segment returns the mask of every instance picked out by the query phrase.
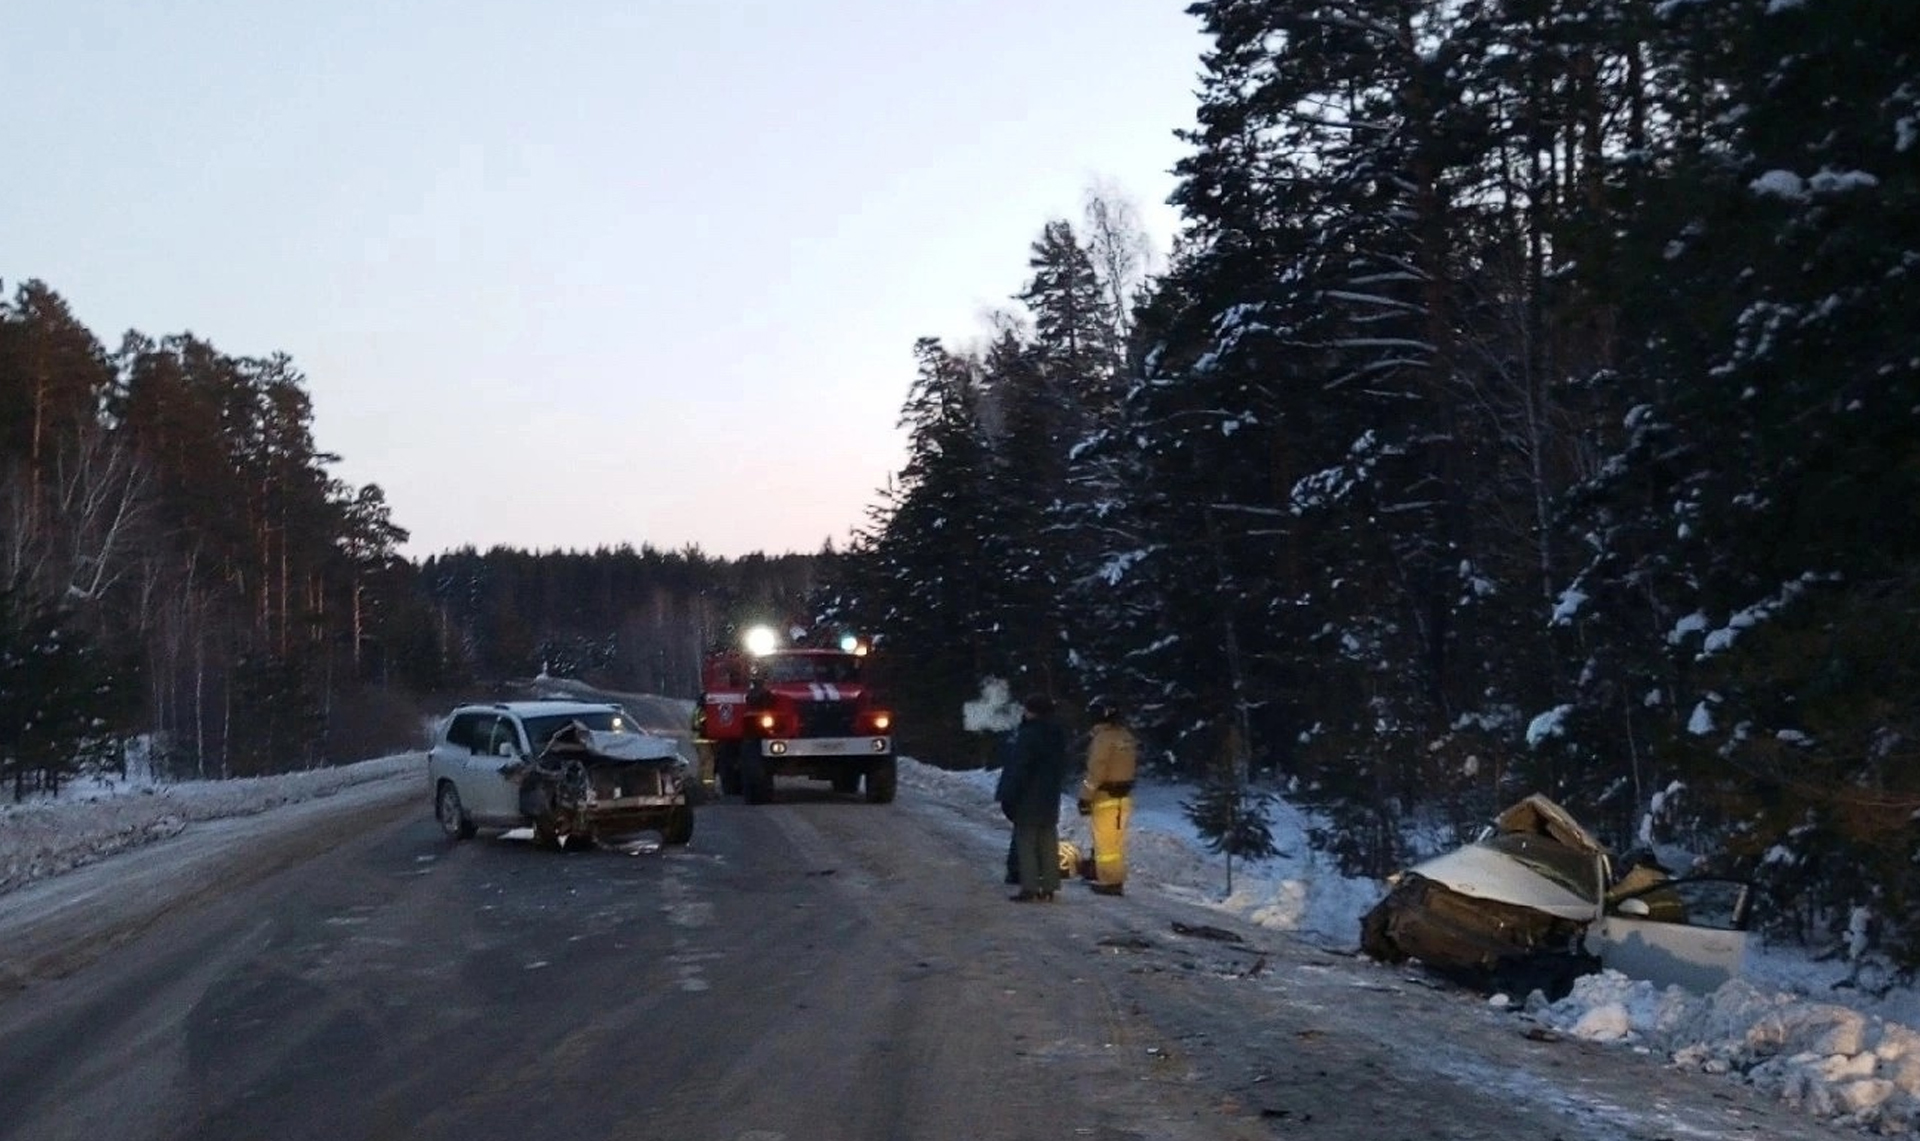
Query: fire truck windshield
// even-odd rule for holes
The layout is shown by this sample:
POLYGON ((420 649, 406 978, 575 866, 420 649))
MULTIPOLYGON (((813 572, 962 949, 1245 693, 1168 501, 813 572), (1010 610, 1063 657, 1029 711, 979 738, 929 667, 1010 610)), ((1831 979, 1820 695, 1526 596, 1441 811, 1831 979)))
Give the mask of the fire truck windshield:
POLYGON ((771 683, 820 683, 843 684, 860 681, 859 659, 851 655, 832 654, 773 655, 765 661, 765 679, 771 683))

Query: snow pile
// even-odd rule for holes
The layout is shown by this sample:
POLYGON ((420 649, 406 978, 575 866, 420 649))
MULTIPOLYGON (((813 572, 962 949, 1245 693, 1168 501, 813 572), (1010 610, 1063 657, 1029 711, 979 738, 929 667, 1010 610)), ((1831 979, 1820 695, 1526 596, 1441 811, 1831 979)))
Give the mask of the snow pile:
POLYGON ((1661 992, 1649 983, 1608 971, 1577 980, 1573 992, 1561 1002, 1534 1007, 1534 1016, 1548 1026, 1587 1040, 1625 1043, 1659 1051, 1680 1067, 1709 1073, 1732 1074, 1815 1115, 1883 1129, 1909 1128, 1920 1121, 1920 1034, 1912 1026, 1843 1005, 1817 1002, 1736 979, 1703 998, 1672 986, 1661 992))
POLYGON ((0 806, 0 891, 5 891, 136 846, 181 833, 191 822, 255 814, 277 806, 327 796, 343 788, 408 773, 424 773, 422 755, 413 752, 350 765, 266 777, 170 784, 141 781, 124 785, 86 778, 69 784, 60 799, 0 806))

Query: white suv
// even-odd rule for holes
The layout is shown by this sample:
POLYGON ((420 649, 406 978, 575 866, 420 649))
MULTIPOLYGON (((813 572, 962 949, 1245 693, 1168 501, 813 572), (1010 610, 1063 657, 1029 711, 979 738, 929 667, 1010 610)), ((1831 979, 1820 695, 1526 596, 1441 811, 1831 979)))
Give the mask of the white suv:
POLYGON ((428 756, 429 787, 436 818, 451 839, 469 839, 481 828, 533 828, 536 841, 548 846, 597 841, 621 842, 637 832, 658 831, 667 844, 684 844, 692 838, 693 813, 687 793, 688 767, 673 739, 643 730, 619 705, 551 700, 465 705, 455 708, 436 734, 428 756))

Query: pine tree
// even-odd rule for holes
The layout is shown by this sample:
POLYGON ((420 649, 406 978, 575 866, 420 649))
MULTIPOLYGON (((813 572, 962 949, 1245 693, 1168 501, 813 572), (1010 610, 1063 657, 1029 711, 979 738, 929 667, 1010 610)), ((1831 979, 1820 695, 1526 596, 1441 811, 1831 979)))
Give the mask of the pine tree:
POLYGON ((355 677, 364 676, 378 662, 376 677, 383 684, 388 680, 385 648, 372 660, 368 652, 370 640, 376 647, 383 609, 401 604, 399 591, 412 588, 412 577, 395 574, 402 562, 397 548, 408 539, 408 531, 395 524, 383 490, 376 483, 355 489, 336 481, 329 486, 328 498, 343 521, 337 544, 346 565, 350 660, 355 677))

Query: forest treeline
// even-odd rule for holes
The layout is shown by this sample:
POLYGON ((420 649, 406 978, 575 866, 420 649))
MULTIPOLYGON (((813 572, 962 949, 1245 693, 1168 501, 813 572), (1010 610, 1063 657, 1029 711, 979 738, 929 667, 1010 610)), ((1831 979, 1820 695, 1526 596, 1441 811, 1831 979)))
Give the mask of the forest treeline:
POLYGON ((355 759, 420 743, 423 717, 451 702, 505 693, 505 683, 549 670, 613 688, 692 696, 698 650, 743 616, 777 618, 802 612, 817 561, 810 554, 711 559, 698 550, 604 549, 588 553, 456 550, 413 564, 396 553, 407 537, 377 485, 351 486, 328 474, 335 457, 317 449, 305 380, 286 356, 235 357, 188 333, 158 339, 131 332, 109 351, 45 282, 25 281, 0 306, 0 776, 12 798, 55 789, 72 774, 122 765, 128 741, 145 742, 157 771, 170 777, 242 777, 355 759))
POLYGON ((954 699, 988 674, 1068 698, 1119 698, 1170 768, 1230 789, 1281 786, 1325 809, 1324 845, 1350 870, 1380 874, 1466 834, 1520 794, 1546 792, 1618 846, 1706 852, 1719 869, 1761 877, 1775 926, 1817 939, 1859 930, 1904 965, 1920 958, 1920 324, 1920 6, 1896 0, 1204 0, 1189 7, 1209 38, 1175 198, 1185 225, 1163 272, 1142 274, 1138 230, 1110 199, 1041 228, 1015 300, 974 345, 924 339, 902 417, 911 450, 900 479, 828 571, 824 611, 912 646, 911 670, 895 676, 906 726, 967 749, 954 699))

